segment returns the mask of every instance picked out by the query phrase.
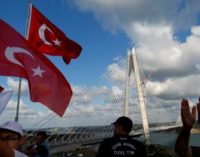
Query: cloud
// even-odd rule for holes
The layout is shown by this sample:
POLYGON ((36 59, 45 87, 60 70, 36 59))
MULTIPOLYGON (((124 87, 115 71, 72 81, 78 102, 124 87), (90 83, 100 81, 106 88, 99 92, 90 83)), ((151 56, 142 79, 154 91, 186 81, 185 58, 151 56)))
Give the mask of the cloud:
MULTIPOLYGON (((181 43, 177 41, 172 38, 168 38, 171 40, 163 40, 156 36, 152 36, 152 41, 154 42, 145 42, 145 40, 141 40, 136 49, 138 56, 139 59, 143 69, 146 73, 151 73, 152 80, 153 79, 161 80, 163 79, 167 79, 170 77, 175 78, 189 76, 187 75, 199 74, 199 63, 198 59, 200 56, 199 51, 200 47, 198 43, 200 42, 200 37, 194 33, 194 31, 193 30, 191 35, 187 37, 185 42, 181 43)), ((198 30, 199 27, 195 26, 196 27, 192 27, 192 29, 194 28, 198 30)), ((163 39, 165 39, 165 36, 163 36, 163 39)))
MULTIPOLYGON (((7 80, 7 84, 9 88, 9 89, 13 90, 16 95, 18 93, 19 85, 19 77, 18 80, 14 79, 10 77, 8 77, 7 80)), ((22 79, 21 82, 21 93, 29 92, 28 91, 28 86, 27 81, 22 79)))
POLYGON ((114 29, 119 29, 125 31, 128 35, 129 29, 133 23, 142 23, 155 24, 160 23, 173 25, 172 26, 177 29, 185 29, 189 28, 197 22, 195 21, 200 9, 200 2, 195 0, 188 1, 182 0, 171 0, 167 1, 153 0, 147 0, 149 1, 142 0, 138 1, 128 0, 125 1, 121 0, 97 0, 93 1, 89 0, 85 0, 81 1, 75 0, 74 3, 83 11, 92 12, 95 16, 103 25, 107 29, 111 31, 114 29))
POLYGON ((194 87, 198 87, 198 86, 200 82, 200 75, 189 75, 189 76, 178 78, 172 78, 167 80, 163 82, 148 82, 146 86, 148 91, 149 92, 153 95, 157 96, 163 99, 174 99, 189 98, 189 97, 193 98, 197 98, 199 97, 200 89, 194 87), (192 84, 191 82, 192 80, 192 84))
MULTIPOLYGON (((154 0, 146 1, 142 0, 138 1, 128 0, 125 2, 121 0, 97 0, 95 1, 85 0, 83 1, 74 1, 74 3, 80 10, 93 13, 98 20, 110 31, 119 29, 125 32, 135 46, 138 59, 139 65, 146 76, 147 80, 151 81, 154 85, 158 85, 156 89, 163 88, 154 93, 157 96, 161 95, 164 96, 164 91, 168 90, 175 93, 169 86, 170 85, 182 86, 181 82, 185 81, 179 81, 190 77, 190 81, 186 81, 188 83, 197 76, 198 77, 200 67, 198 59, 200 55, 199 51, 200 47, 199 42, 200 31, 200 26, 196 25, 197 21, 197 17, 200 12, 200 1, 191 0, 193 1, 173 0, 166 1, 154 0), (186 37, 185 41, 181 43, 175 33, 185 29, 190 30, 190 35, 186 37), (193 78, 189 76, 194 75, 193 78)), ((115 81, 124 80, 125 72, 124 68, 118 67, 118 64, 114 63, 107 66, 108 67, 105 75, 110 74, 110 79, 115 81)), ((188 95, 187 94, 188 89, 186 92, 180 92, 180 94, 176 94, 178 99, 179 97, 188 95)), ((188 92, 189 96, 192 94, 188 92)), ((193 88, 191 86, 187 88, 193 88)))
POLYGON ((116 81, 120 81, 125 80, 125 75, 126 77, 124 69, 120 68, 118 64, 117 63, 113 63, 113 64, 108 65, 107 69, 106 74, 108 78, 114 81, 115 80, 116 81), (108 76, 109 74, 109 78, 108 76))

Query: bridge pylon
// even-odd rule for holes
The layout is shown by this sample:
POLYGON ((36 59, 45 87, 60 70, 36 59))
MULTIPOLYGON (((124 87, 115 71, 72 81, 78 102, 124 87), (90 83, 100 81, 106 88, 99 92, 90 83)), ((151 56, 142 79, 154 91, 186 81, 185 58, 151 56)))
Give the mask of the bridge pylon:
POLYGON ((144 84, 141 79, 140 76, 140 71, 139 69, 137 60, 136 55, 135 48, 134 48, 130 51, 129 49, 128 52, 128 58, 126 70, 126 77, 125 90, 125 94, 124 111, 124 116, 128 116, 128 106, 129 94, 130 80, 131 72, 134 72, 135 74, 135 78, 136 82, 137 90, 138 97, 142 121, 143 125, 143 129, 144 133, 145 141, 146 144, 150 144, 150 138, 149 127, 147 115, 146 108, 146 102, 145 95, 144 84))

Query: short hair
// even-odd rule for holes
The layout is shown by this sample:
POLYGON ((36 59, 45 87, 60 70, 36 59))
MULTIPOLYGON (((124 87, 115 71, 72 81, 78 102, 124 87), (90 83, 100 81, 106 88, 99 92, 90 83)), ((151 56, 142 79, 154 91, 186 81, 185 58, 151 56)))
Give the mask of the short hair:
POLYGON ((46 140, 47 137, 47 133, 44 131, 38 131, 36 135, 37 136, 41 136, 45 138, 46 140))
POLYGON ((123 116, 121 117, 120 117, 112 124, 117 125, 121 125, 124 131, 128 133, 132 130, 133 124, 131 119, 127 117, 123 116))

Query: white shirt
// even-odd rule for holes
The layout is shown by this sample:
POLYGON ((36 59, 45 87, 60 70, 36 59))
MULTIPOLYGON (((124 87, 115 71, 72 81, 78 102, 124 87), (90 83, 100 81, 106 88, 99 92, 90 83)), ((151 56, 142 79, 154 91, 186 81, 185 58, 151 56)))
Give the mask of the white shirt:
POLYGON ((29 157, 23 153, 19 152, 21 151, 15 150, 14 151, 15 156, 13 157, 29 157))

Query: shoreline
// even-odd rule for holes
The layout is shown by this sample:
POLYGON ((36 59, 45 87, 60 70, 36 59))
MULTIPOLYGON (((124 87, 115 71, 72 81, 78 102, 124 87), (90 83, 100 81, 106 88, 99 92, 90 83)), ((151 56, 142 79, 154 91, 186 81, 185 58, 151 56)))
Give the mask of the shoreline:
POLYGON ((191 133, 194 134, 200 134, 200 128, 192 128, 191 133))

